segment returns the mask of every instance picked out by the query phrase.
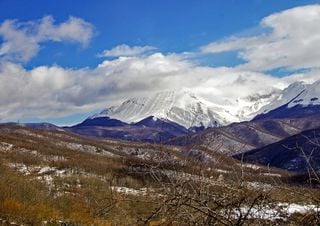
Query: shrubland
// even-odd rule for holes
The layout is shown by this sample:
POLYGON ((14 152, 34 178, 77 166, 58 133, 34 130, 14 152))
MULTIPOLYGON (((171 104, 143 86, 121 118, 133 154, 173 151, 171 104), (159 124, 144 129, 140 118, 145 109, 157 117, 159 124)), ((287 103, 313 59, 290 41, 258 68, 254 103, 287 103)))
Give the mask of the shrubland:
POLYGON ((320 190, 317 172, 313 175, 299 175, 279 170, 244 163, 205 149, 205 147, 180 147, 88 138, 59 131, 43 131, 16 126, 0 126, 0 222, 23 225, 289 225, 319 225, 320 190))

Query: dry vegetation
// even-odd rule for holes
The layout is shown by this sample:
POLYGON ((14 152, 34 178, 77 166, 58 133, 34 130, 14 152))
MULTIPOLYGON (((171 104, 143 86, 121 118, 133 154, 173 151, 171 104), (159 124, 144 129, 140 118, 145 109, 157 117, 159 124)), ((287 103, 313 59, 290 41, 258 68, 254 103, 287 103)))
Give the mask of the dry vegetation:
POLYGON ((15 126, 0 126, 0 222, 30 225, 199 225, 320 225, 319 214, 320 194, 316 175, 310 175, 316 182, 303 184, 304 177, 296 184, 298 175, 292 175, 278 170, 248 165, 243 165, 239 162, 205 149, 184 148, 138 143, 91 139, 58 131, 39 131, 15 126), (304 207, 303 211, 290 213, 292 203, 304 207))

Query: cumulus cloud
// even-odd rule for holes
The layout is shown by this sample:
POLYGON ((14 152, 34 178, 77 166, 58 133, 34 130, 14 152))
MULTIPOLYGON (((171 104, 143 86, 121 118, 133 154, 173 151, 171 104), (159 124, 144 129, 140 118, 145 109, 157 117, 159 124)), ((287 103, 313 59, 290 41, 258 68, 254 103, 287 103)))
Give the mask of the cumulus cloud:
POLYGON ((121 44, 109 50, 105 50, 98 56, 105 57, 111 57, 130 56, 134 56, 141 55, 147 53, 149 53, 155 50, 156 50, 156 48, 152 46, 133 46, 131 47, 125 44, 121 44))
POLYGON ((297 7, 273 14, 262 19, 260 25, 270 31, 265 34, 248 37, 231 37, 223 41, 218 42, 214 42, 202 47, 201 50, 206 53, 215 53, 239 50, 239 57, 248 62, 238 67, 248 70, 256 70, 260 71, 281 68, 286 68, 292 70, 304 68, 320 68, 320 5, 309 5, 307 6, 297 7))
POLYGON ((257 92, 262 94, 270 92, 271 90, 285 87, 287 83, 278 78, 254 72, 236 70, 231 68, 215 68, 198 66, 176 55, 165 55, 161 53, 156 53, 146 56, 124 57, 104 61, 97 67, 93 69, 67 69, 56 66, 49 67, 45 66, 37 67, 31 70, 26 70, 20 64, 4 62, 0 64, 0 118, 7 120, 36 117, 43 118, 59 117, 82 112, 86 112, 96 109, 100 109, 127 99, 128 97, 149 95, 155 92, 166 90, 189 90, 209 101, 219 104, 225 104, 227 100, 234 100, 257 92))
POLYGON ((65 41, 79 43, 84 46, 88 44, 93 35, 93 26, 89 23, 80 18, 71 17, 66 21, 56 25, 52 16, 46 16, 39 20, 24 22, 20 22, 16 20, 5 20, 0 26, 0 35, 4 41, 0 46, 0 58, 11 61, 26 62, 36 55, 40 47, 40 43, 47 41, 53 41, 58 42, 65 41))
POLYGON ((0 117, 3 121, 32 118, 55 118, 104 108, 121 102, 132 97, 147 96, 153 93, 166 90, 179 90, 191 91, 204 99, 220 106, 237 105, 237 99, 259 94, 263 95, 279 89, 283 89, 293 81, 302 80, 309 82, 315 81, 318 77, 317 71, 311 71, 307 74, 299 74, 289 77, 279 78, 257 72, 253 72, 237 68, 222 67, 218 68, 199 66, 177 54, 165 54, 157 52, 150 55, 127 57, 121 57, 113 59, 105 60, 95 68, 71 69, 54 66, 41 66, 28 71, 17 63, 4 62, 0 63, 0 117))

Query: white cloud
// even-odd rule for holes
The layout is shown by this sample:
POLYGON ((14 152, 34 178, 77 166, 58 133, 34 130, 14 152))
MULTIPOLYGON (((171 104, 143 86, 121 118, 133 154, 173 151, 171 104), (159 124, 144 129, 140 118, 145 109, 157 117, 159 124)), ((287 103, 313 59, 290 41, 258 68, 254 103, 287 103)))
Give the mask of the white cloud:
POLYGON ((64 41, 77 42, 83 45, 87 45, 91 39, 93 35, 93 25, 87 22, 80 18, 70 16, 68 20, 60 24, 56 25, 54 24, 54 20, 51 16, 47 16, 42 18, 38 25, 37 24, 34 26, 38 26, 38 30, 37 39, 39 40, 43 40, 64 41))
POLYGON ((230 68, 222 67, 218 68, 199 66, 176 54, 165 55, 161 53, 154 53, 146 56, 121 57, 104 61, 94 69, 71 69, 54 66, 49 67, 45 66, 37 67, 31 70, 26 70, 20 64, 5 62, 0 63, 0 121, 34 118, 55 118, 104 108, 132 97, 149 95, 156 92, 166 90, 183 90, 190 91, 210 102, 223 105, 254 94, 267 94, 273 90, 284 88, 292 82, 298 80, 312 82, 319 78, 317 71, 312 71, 306 74, 298 74, 292 77, 279 78, 264 74, 236 68, 230 68))
POLYGON ((0 35, 4 41, 0 46, 0 58, 11 61, 26 62, 36 55, 40 47, 40 43, 47 41, 54 41, 58 42, 65 41, 79 43, 85 46, 89 42, 93 35, 93 26, 89 23, 80 18, 71 17, 66 21, 57 25, 51 16, 46 16, 39 20, 26 22, 20 22, 16 20, 7 20, 0 24, 0 35))
POLYGON ((105 50, 98 56, 105 57, 111 57, 130 56, 134 56, 141 55, 147 53, 149 53, 155 50, 156 50, 156 48, 152 46, 133 46, 131 47, 125 44, 121 44, 109 50, 105 50))
POLYGON ((200 48, 204 53, 216 53, 228 51, 240 50, 239 57, 248 62, 238 67, 248 70, 268 70, 278 68, 286 68, 294 70, 304 68, 320 68, 320 5, 310 5, 295 8, 276 13, 266 17, 261 22, 261 26, 265 28, 270 29, 270 33, 248 37, 232 37, 220 42, 215 42, 200 48))
POLYGON ((164 90, 182 89, 189 90, 212 102, 223 105, 226 100, 244 97, 253 93, 267 93, 272 89, 285 87, 287 83, 278 78, 258 73, 237 70, 229 68, 215 68, 198 66, 176 55, 165 55, 161 53, 155 53, 149 56, 123 57, 111 60, 106 60, 94 69, 66 69, 56 66, 49 67, 45 66, 38 67, 28 71, 18 64, 3 62, 0 66, 0 118, 7 120, 30 118, 54 118, 82 112, 86 112, 96 109, 101 109, 107 106, 134 96, 142 96, 164 90))
POLYGON ((40 20, 23 23, 17 21, 7 20, 0 25, 0 34, 5 39, 0 48, 0 120, 11 120, 33 118, 56 118, 82 112, 87 112, 97 109, 101 109, 134 96, 144 96, 156 92, 166 90, 188 90, 213 103, 221 105, 227 104, 238 99, 257 94, 267 94, 274 90, 284 88, 294 81, 305 81, 310 83, 318 80, 320 61, 319 18, 320 10, 318 5, 300 7, 269 16, 263 19, 261 24, 271 29, 270 33, 249 37, 232 37, 225 41, 212 43, 202 48, 203 52, 218 52, 240 50, 240 57, 249 62, 234 68, 220 67, 219 68, 200 66, 193 62, 194 53, 172 54, 164 54, 156 51, 155 47, 147 46, 129 46, 124 44, 103 52, 102 55, 108 58, 95 68, 70 69, 57 66, 41 66, 28 71, 18 63, 12 63, 18 60, 24 62, 36 55, 39 50, 39 44, 48 40, 76 42, 85 45, 89 42, 93 34, 93 27, 82 19, 71 17, 65 23, 55 24, 51 17, 45 17, 40 20), (293 69, 311 67, 310 71, 280 78, 256 71, 272 69, 278 67, 285 67, 293 69))

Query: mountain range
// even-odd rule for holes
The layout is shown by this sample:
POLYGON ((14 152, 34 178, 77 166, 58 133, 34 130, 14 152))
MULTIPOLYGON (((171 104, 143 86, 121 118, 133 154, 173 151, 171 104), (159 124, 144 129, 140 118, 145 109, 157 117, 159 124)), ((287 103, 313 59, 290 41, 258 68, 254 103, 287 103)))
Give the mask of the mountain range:
POLYGON ((296 82, 290 85, 282 91, 274 91, 265 95, 254 94, 245 98, 238 98, 235 100, 226 100, 224 104, 220 104, 209 101, 193 93, 182 91, 167 91, 161 92, 145 97, 133 97, 123 102, 119 105, 108 107, 99 113, 89 117, 87 120, 106 119, 115 119, 129 124, 138 122, 151 116, 161 120, 171 121, 188 129, 194 127, 205 127, 203 128, 222 126, 237 122, 263 118, 274 118, 303 117, 307 115, 317 114, 320 103, 320 80, 311 84, 306 84, 302 82, 296 82))
MULTIPOLYGON (((296 82, 281 91, 277 90, 268 94, 262 95, 257 94, 240 99, 227 101, 223 104, 213 103, 193 93, 184 91, 166 91, 143 97, 133 97, 117 105, 106 108, 99 113, 89 117, 82 122, 74 126, 61 128, 47 123, 24 124, 24 126, 38 129, 53 130, 61 130, 87 136, 154 143, 161 143, 188 147, 188 149, 206 150, 205 153, 217 153, 232 156, 236 158, 243 157, 243 161, 253 162, 264 165, 268 165, 288 170, 303 171, 307 168, 301 159, 301 153, 293 154, 283 150, 283 147, 292 146, 292 142, 299 138, 300 146, 307 148, 313 146, 308 143, 312 131, 318 131, 320 127, 320 80, 311 84, 296 82), (309 139, 302 138, 297 134, 304 134, 305 130, 309 139), (292 161, 300 162, 296 167, 292 166, 292 161), (273 159, 283 159, 280 163, 273 159)), ((320 163, 314 167, 320 167, 320 163)))
MULTIPOLYGON (((293 83, 283 90, 278 90, 265 95, 254 95, 234 101, 228 101, 223 105, 210 102, 192 93, 183 91, 168 91, 155 94, 148 97, 132 98, 125 101, 120 105, 107 108, 100 113, 90 117, 83 122, 70 128, 69 131, 87 135, 153 142, 163 142, 167 144, 200 148, 204 148, 210 152, 221 153, 238 158, 243 157, 242 161, 252 162, 264 165, 268 165, 288 170, 299 171, 305 171, 307 167, 300 153, 289 150, 285 151, 286 147, 300 137, 300 146, 310 148, 309 140, 298 135, 308 131, 308 135, 311 131, 320 128, 320 80, 311 84, 300 82, 293 83), (293 166, 293 161, 300 163, 293 166), (274 159, 281 159, 280 163, 274 159)), ((316 170, 320 166, 315 156, 312 163, 316 170)), ((318 156, 318 150, 314 155, 318 156)))
POLYGON ((117 105, 106 108, 99 113, 91 116, 81 123, 66 129, 77 133, 99 137, 107 137, 131 140, 156 142, 169 140, 178 136, 184 135, 208 128, 218 128, 241 122, 262 120, 263 119, 282 119, 302 117, 307 117, 319 114, 320 108, 320 80, 312 84, 305 84, 301 82, 297 82, 290 85, 285 89, 281 91, 277 90, 265 95, 256 94, 243 98, 239 98, 235 100, 228 100, 223 104, 211 102, 193 93, 182 91, 167 91, 161 92, 145 97, 133 97, 117 105))

